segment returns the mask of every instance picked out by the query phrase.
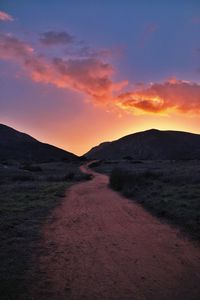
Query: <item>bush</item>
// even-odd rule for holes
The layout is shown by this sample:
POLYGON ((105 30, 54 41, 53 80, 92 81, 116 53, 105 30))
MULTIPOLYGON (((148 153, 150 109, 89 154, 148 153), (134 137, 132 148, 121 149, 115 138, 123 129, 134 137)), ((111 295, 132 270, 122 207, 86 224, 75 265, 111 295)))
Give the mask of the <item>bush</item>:
POLYGON ((124 189, 125 186, 129 186, 135 183, 136 182, 136 178, 138 179, 135 174, 130 173, 128 170, 124 170, 119 168, 114 168, 111 173, 110 178, 110 183, 111 187, 115 189, 116 190, 120 191, 120 190, 124 189))
POLYGON ((132 160, 133 158, 132 157, 127 155, 128 156, 124 156, 123 159, 126 160, 132 160))
POLYGON ((118 168, 116 168, 112 170, 110 177, 110 185, 113 189, 118 190, 118 191, 122 189, 124 182, 123 184, 124 178, 124 174, 122 174, 122 170, 118 168), (123 182, 122 180, 123 178, 123 182))
POLYGON ((64 180, 73 180, 75 175, 74 172, 69 172, 68 174, 64 176, 64 180))
POLYGON ((126 190, 129 195, 131 191, 135 191, 139 189, 139 187, 145 186, 151 184, 153 180, 158 179, 161 175, 161 174, 153 172, 147 170, 143 172, 134 173, 124 169, 118 168, 114 168, 111 173, 110 178, 110 186, 114 189, 118 191, 122 191, 122 189, 125 194, 126 190))
POLYGON ((21 168, 21 169, 33 172, 41 172, 42 170, 43 169, 39 166, 28 164, 24 164, 21 168))
POLYGON ((67 157, 62 157, 61 160, 63 162, 69 162, 69 158, 67 157))
POLYGON ((65 177, 64 177, 60 175, 51 175, 46 177, 46 181, 52 182, 56 182, 65 181, 65 177))
POLYGON ((82 179, 86 180, 90 180, 93 179, 93 175, 91 174, 84 174, 84 178, 82 179))
POLYGON ((29 175, 28 175, 16 175, 12 177, 12 181, 31 181, 35 179, 31 176, 29 175))
POLYGON ((92 163, 88 166, 91 168, 99 167, 101 165, 102 161, 97 161, 92 163))

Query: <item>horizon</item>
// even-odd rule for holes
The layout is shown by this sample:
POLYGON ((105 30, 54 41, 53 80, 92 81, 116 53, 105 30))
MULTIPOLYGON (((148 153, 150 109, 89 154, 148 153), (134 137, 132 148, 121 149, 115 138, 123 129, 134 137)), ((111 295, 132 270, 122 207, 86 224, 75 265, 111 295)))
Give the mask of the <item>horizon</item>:
POLYGON ((181 131, 200 134, 200 84, 199 80, 200 70, 200 47, 199 40, 200 18, 199 14, 200 2, 196 0, 167 2, 149 1, 97 1, 68 1, 60 0, 56 3, 33 1, 14 2, 10 0, 2 0, 0 6, 0 84, 1 88, 0 105, 0 122, 15 129, 28 134, 41 141, 81 156, 102 142, 115 140, 130 134, 151 129, 181 131))
MULTIPOLYGON (((103 141, 99 144, 93 145, 89 150, 85 152, 80 155, 76 154, 77 153, 71 152, 71 153, 76 155, 80 157, 85 155, 86 154, 91 150, 94 148, 99 146, 104 143, 117 141, 118 140, 127 136, 139 133, 150 131, 160 131, 164 132, 168 131, 179 132, 185 133, 194 134, 200 135, 200 133, 186 131, 168 130, 163 130, 155 128, 150 128, 145 130, 134 132, 133 132, 125 136, 118 137, 117 139, 113 140, 109 140, 103 141)), ((0 126, 2 126, 2 125, 15 130, 23 134, 26 134, 40 142, 43 143, 51 145, 57 147, 56 145, 47 143, 38 139, 27 132, 25 132, 21 131, 16 128, 11 127, 6 124, 0 123, 0 126)), ((69 150, 65 149, 58 147, 59 148, 62 150, 64 150, 68 151, 69 150)))

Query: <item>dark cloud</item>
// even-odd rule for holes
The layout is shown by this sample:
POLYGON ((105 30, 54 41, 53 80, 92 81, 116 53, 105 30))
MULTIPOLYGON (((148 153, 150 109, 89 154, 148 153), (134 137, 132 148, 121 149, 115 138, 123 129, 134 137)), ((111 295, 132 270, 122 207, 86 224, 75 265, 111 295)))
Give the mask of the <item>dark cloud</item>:
POLYGON ((43 44, 47 46, 60 45, 66 45, 71 44, 75 41, 74 36, 73 36, 67 32, 63 31, 59 32, 53 31, 49 31, 41 34, 40 40, 43 44))
POLYGON ((113 53, 112 53, 110 49, 93 49, 89 46, 83 46, 79 47, 79 44, 78 46, 71 48, 68 47, 65 51, 66 54, 73 57, 91 58, 98 58, 96 57, 106 58, 104 59, 111 57, 113 53))

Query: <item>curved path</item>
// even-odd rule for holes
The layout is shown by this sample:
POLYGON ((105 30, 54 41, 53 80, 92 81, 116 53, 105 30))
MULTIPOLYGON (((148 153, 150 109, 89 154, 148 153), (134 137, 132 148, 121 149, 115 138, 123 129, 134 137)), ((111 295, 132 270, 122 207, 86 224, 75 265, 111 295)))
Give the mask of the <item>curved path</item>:
POLYGON ((180 232, 166 224, 161 223, 138 205, 108 188, 108 176, 93 172, 86 165, 81 167, 81 171, 94 175, 92 180, 72 186, 63 202, 54 212, 50 221, 44 226, 43 239, 39 261, 41 278, 36 288, 35 286, 33 299, 80 300, 170 300, 179 299, 196 300, 200 299, 200 249, 189 241, 180 237, 180 232))

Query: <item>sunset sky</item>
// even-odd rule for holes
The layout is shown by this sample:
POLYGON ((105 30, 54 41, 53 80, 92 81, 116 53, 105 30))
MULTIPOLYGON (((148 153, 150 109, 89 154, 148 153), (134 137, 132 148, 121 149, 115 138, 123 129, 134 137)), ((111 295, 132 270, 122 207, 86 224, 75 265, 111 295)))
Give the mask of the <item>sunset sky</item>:
POLYGON ((0 0, 0 122, 27 133, 42 141, 58 146, 79 155, 83 154, 92 147, 104 141, 116 139, 131 133, 152 128, 188 131, 200 134, 200 0, 194 0, 73 0, 59 0, 55 1, 43 0, 0 0))

